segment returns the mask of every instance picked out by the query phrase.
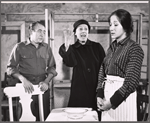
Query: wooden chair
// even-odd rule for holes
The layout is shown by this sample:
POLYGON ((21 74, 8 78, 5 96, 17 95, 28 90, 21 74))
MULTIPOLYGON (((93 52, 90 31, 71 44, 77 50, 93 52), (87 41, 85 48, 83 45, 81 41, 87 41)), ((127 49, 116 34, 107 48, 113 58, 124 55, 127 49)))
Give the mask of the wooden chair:
MULTIPOLYGON (((1 120, 4 121, 9 121, 9 107, 8 98, 4 96, 4 98, 5 99, 1 100, 1 111, 2 115, 1 120)), ((17 112, 16 113, 18 102, 18 98, 12 98, 12 106, 14 113, 14 121, 18 121, 17 112)))
POLYGON ((137 107, 138 111, 138 121, 147 121, 148 117, 147 110, 148 112, 149 106, 149 96, 147 95, 139 94, 138 92, 137 102, 138 100, 137 105, 138 103, 138 109, 137 107))
POLYGON ((141 81, 138 88, 137 93, 137 109, 138 113, 137 111, 138 121, 147 121, 149 116, 149 111, 148 113, 149 105, 149 96, 147 92, 148 92, 148 86, 149 84, 147 79, 145 80, 146 79, 141 79, 141 81))
MULTIPOLYGON (((2 93, 1 98, 1 111, 2 115, 1 120, 4 121, 9 121, 9 105, 7 96, 5 95, 3 91, 4 89, 4 88, 12 86, 16 86, 15 85, 17 81, 15 79, 11 79, 10 76, 9 77, 5 71, 4 75, 4 79, 5 80, 1 81, 1 95, 2 93)), ((17 113, 16 111, 18 107, 17 107, 19 102, 18 99, 20 98, 16 97, 14 98, 12 98, 12 105, 14 113, 14 121, 18 121, 17 113)))
POLYGON ((42 94, 45 92, 40 91, 40 88, 38 88, 38 85, 33 85, 34 89, 34 90, 35 91, 30 94, 26 93, 24 87, 23 88, 22 84, 18 83, 18 84, 15 85, 17 86, 9 87, 4 88, 4 92, 8 98, 9 106, 9 111, 10 121, 11 121, 15 120, 13 118, 13 113, 12 98, 15 97, 19 97, 20 99, 19 103, 20 102, 22 106, 22 114, 20 119, 18 120, 21 121, 35 121, 36 119, 34 115, 32 114, 31 110, 30 105, 32 101, 31 96, 34 95, 38 95, 39 99, 39 111, 40 121, 44 121, 43 105, 43 98, 42 94))

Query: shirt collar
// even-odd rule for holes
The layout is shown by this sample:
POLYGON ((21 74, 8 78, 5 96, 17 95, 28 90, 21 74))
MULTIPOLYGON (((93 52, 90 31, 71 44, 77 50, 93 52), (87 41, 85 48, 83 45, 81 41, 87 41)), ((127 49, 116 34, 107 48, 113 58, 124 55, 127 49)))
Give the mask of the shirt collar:
POLYGON ((27 45, 31 44, 31 42, 29 38, 25 41, 25 45, 27 45))
MULTIPOLYGON (((80 48, 78 47, 82 46, 82 44, 78 42, 80 41, 78 40, 77 40, 74 45, 76 48, 80 48)), ((92 45, 91 41, 88 39, 87 39, 86 43, 83 45, 92 45)))
POLYGON ((116 49, 116 47, 120 46, 118 45, 123 45, 127 43, 130 38, 131 37, 127 37, 117 43, 117 40, 114 40, 111 44, 110 46, 113 51, 117 50, 116 49))
POLYGON ((127 41, 131 38, 129 36, 125 38, 117 43, 117 40, 115 40, 111 43, 112 45, 116 44, 118 47, 119 44, 122 45, 126 43, 127 43, 127 41))
POLYGON ((127 41, 131 38, 129 36, 127 37, 117 43, 123 45, 127 43, 127 41))
MULTIPOLYGON (((32 44, 30 38, 29 38, 25 41, 25 45, 29 45, 32 44)), ((42 43, 39 44, 42 46, 46 46, 46 44, 42 42, 42 43)))

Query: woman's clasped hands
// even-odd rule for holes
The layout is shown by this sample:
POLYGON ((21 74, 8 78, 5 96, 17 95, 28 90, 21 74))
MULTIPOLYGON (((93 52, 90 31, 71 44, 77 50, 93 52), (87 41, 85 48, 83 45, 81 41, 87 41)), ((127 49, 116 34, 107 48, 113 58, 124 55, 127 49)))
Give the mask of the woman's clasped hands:
POLYGON ((112 105, 110 101, 111 100, 106 100, 105 98, 103 99, 99 97, 97 97, 97 103, 98 111, 106 111, 111 109, 112 105))

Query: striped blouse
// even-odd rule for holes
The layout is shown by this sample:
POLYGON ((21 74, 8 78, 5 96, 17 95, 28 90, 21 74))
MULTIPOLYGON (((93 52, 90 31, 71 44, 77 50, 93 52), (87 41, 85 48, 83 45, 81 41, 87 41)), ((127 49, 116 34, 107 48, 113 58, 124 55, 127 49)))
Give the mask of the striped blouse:
POLYGON ((106 57, 105 57, 102 65, 99 71, 98 81, 97 92, 97 96, 102 98, 104 97, 103 86, 102 87, 105 76, 108 75, 112 75, 119 76, 125 79, 124 83, 114 94, 110 99, 111 103, 115 108, 119 106, 131 93, 135 91, 138 86, 141 72, 141 68, 144 56, 144 53, 142 49, 139 44, 138 44, 134 41, 129 38, 131 37, 128 37, 123 40, 117 43, 117 41, 113 41, 108 50, 107 51, 106 57))

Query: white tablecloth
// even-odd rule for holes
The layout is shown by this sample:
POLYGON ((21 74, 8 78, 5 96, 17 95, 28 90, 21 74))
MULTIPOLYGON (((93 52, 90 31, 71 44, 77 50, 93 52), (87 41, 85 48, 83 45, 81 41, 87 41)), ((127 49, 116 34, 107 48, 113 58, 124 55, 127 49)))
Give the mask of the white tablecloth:
POLYGON ((67 113, 65 112, 64 111, 65 108, 55 108, 57 109, 53 109, 45 121, 98 121, 98 115, 96 111, 92 111, 91 108, 85 108, 89 110, 84 114, 83 118, 79 119, 71 119, 67 117, 67 113))

